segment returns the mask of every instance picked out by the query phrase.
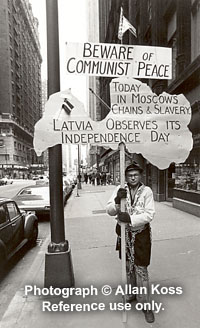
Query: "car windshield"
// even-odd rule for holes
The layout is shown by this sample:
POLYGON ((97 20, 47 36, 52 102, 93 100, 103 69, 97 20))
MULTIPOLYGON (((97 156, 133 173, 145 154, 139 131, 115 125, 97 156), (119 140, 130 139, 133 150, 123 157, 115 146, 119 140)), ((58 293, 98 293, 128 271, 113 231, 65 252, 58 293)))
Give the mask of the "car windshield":
POLYGON ((24 189, 19 192, 19 195, 33 195, 48 196, 49 194, 49 188, 43 188, 39 187, 41 188, 28 188, 24 189))

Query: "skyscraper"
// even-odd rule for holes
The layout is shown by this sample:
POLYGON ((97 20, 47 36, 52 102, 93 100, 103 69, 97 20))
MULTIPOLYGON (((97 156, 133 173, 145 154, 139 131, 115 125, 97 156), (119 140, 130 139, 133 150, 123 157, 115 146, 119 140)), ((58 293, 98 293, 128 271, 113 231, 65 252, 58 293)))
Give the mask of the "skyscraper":
POLYGON ((33 140, 34 126, 41 116, 42 110, 41 87, 41 64, 42 60, 40 52, 40 47, 38 33, 38 21, 33 15, 31 6, 28 0, 2 0, 0 3, 0 165, 1 163, 0 171, 1 175, 5 173, 16 176, 22 175, 26 173, 29 165, 38 161, 33 150, 33 140))

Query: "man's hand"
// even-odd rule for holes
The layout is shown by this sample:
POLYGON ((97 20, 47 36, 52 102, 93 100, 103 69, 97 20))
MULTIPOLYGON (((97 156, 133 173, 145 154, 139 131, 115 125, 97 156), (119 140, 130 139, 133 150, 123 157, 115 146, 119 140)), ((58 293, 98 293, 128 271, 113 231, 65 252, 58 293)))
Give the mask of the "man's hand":
POLYGON ((118 212, 117 218, 120 222, 129 223, 131 223, 130 215, 126 212, 120 212, 119 214, 118 212))
POLYGON ((115 202, 116 204, 120 204, 120 202, 122 198, 126 198, 127 194, 127 190, 124 188, 120 188, 117 193, 117 196, 115 198, 115 202))

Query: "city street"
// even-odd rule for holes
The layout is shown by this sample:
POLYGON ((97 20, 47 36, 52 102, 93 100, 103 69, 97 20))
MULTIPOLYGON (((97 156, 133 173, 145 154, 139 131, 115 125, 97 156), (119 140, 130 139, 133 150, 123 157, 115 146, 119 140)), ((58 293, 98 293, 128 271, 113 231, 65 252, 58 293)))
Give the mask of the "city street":
MULTIPOLYGON (((22 283, 27 272, 41 248, 42 245, 46 239, 49 235, 50 228, 49 221, 40 219, 39 224, 39 232, 38 241, 36 247, 30 249, 26 244, 11 260, 10 260, 5 269, 4 275, 0 277, 0 300, 1 298, 0 307, 0 321, 9 304, 19 287, 22 283)), ((0 197, 6 197, 11 198, 22 188, 31 185, 35 184, 35 180, 14 180, 13 184, 10 185, 0 186, 0 197)))
POLYGON ((0 4, 0 244, 0 328, 170 328, 200 328, 200 278, 200 36, 200 0, 2 0, 0 4))
MULTIPOLYGON (((151 283, 166 287, 179 286, 183 289, 183 295, 155 295, 151 297, 156 301, 163 303, 164 310, 156 314, 156 320, 153 326, 163 328, 171 327, 194 328, 199 327, 199 314, 198 307, 200 299, 197 291, 200 287, 199 282, 200 258, 199 252, 200 244, 200 219, 194 216, 173 208, 170 203, 156 203, 156 215, 152 225, 152 236, 153 240, 152 261, 150 267, 150 277, 151 283)), ((115 220, 105 213, 105 206, 115 186, 93 186, 83 184, 83 188, 79 191, 80 197, 77 197, 75 191, 65 207, 65 225, 66 237, 71 245, 76 287, 97 286, 99 290, 102 285, 111 285, 114 292, 121 281, 121 264, 115 251, 115 220)), ((52 315, 41 311, 42 299, 30 294, 24 299, 24 286, 28 284, 44 287, 44 255, 48 244, 43 244, 36 257, 35 250, 26 254, 24 265, 26 269, 35 255, 35 259, 29 269, 24 274, 24 279, 20 276, 20 283, 15 288, 16 294, 12 299, 2 319, 1 328, 16 327, 47 327, 63 327, 67 318, 68 326, 73 327, 109 327, 113 325, 121 328, 121 311, 108 311, 92 313, 60 313, 52 315)), ((141 312, 133 310, 128 313, 128 322, 127 327, 147 327, 141 312)), ((100 295, 96 297, 88 296, 84 302, 90 303, 94 300, 106 303, 116 300, 120 303, 121 297, 112 295, 108 297, 100 295)), ((82 302, 79 296, 74 296, 63 301, 69 304, 82 302)), ((54 303, 64 299, 50 295, 47 299, 54 303)), ((18 273, 21 274, 20 261, 17 268, 18 273)), ((12 284, 11 280, 7 279, 7 285, 12 284)))

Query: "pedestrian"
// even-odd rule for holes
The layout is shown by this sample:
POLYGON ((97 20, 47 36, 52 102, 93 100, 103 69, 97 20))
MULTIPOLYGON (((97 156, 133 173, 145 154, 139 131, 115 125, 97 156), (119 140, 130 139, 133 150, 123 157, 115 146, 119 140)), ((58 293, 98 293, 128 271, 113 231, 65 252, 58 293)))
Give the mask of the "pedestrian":
MULTIPOLYGON (((123 222, 127 224, 125 229, 126 249, 126 261, 127 281, 131 286, 144 287, 147 292, 137 296, 137 302, 150 303, 150 293, 148 272, 147 268, 150 264, 151 250, 151 233, 150 222, 153 218, 155 212, 154 207, 154 202, 152 190, 141 182, 142 174, 143 169, 135 162, 134 162, 125 169, 125 174, 126 183, 124 189, 119 186, 117 187, 107 205, 107 213, 112 216, 117 216, 116 218, 118 222, 116 226, 117 240, 116 250, 119 250, 119 256, 121 259, 121 230, 120 223, 123 222), (124 197, 126 200, 125 212, 120 212, 120 202, 124 197)), ((150 323, 154 322, 154 313, 150 310, 143 310, 147 322, 150 323)), ((127 295, 127 301, 131 302, 135 299, 135 295, 127 295)))
POLYGON ((100 175, 100 180, 102 186, 103 184, 103 172, 101 172, 100 175))
POLYGON ((106 172, 102 172, 102 184, 105 185, 106 185, 106 172))
POLYGON ((84 180, 87 185, 88 182, 88 174, 86 172, 84 175, 84 180))
POLYGON ((91 177, 91 181, 92 185, 95 185, 96 173, 94 172, 92 172, 91 177))
POLYGON ((109 171, 107 174, 107 179, 106 177, 107 181, 107 185, 108 183, 110 186, 111 182, 111 175, 109 171))
POLYGON ((100 173, 97 171, 96 176, 97 185, 100 185, 100 181, 101 177, 100 173))
POLYGON ((90 185, 92 182, 92 175, 91 171, 88 175, 90 185))

